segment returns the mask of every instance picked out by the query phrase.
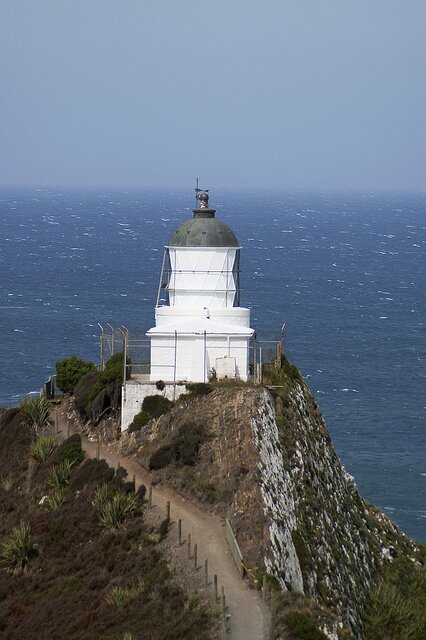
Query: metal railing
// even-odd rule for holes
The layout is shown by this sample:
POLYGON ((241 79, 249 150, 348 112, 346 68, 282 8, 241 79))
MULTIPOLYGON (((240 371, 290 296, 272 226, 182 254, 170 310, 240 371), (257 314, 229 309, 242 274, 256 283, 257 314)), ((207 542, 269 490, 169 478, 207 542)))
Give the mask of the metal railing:
MULTIPOLYGON (((108 323, 102 324, 98 323, 100 330, 100 359, 99 368, 102 372, 109 358, 118 352, 125 352, 126 356, 123 366, 123 380, 127 380, 133 377, 154 374, 154 368, 158 375, 158 380, 162 380, 162 374, 173 365, 151 364, 151 340, 144 335, 145 331, 137 331, 130 333, 128 329, 122 325, 117 328, 108 323)), ((259 340, 256 334, 250 339, 248 364, 249 372, 249 380, 256 383, 262 383, 264 366, 279 359, 284 352, 284 324, 281 330, 281 338, 277 340, 259 340)), ((223 347, 216 347, 210 343, 207 348, 208 333, 206 333, 205 350, 210 352, 216 348, 222 351, 223 347)), ((167 349, 176 350, 176 345, 171 344, 161 347, 167 349)), ((177 333, 178 337, 182 337, 184 333, 177 333)), ((232 345, 229 352, 232 357, 232 345)), ((208 378, 208 371, 205 376, 208 378)))

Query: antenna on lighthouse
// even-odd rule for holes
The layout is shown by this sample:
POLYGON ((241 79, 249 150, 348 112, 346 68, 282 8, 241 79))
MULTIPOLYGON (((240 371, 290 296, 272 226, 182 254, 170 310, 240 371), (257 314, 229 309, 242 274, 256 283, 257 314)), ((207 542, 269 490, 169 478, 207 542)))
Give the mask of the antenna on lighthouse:
POLYGON ((197 207, 198 209, 198 196, 201 191, 202 191, 199 187, 199 179, 197 176, 196 180, 195 195, 196 204, 195 202, 196 209, 197 207))
POLYGON ((208 208, 208 199, 209 199, 208 195, 209 189, 203 189, 199 188, 199 179, 197 176, 196 181, 195 194, 196 204, 196 208, 208 208))

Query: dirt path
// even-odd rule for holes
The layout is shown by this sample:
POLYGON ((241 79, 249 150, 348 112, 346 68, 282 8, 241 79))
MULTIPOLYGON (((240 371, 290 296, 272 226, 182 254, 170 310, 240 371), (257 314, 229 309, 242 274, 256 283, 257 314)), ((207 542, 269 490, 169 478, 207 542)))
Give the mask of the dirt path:
MULTIPOLYGON (((156 485, 153 489, 152 500, 153 506, 166 514, 166 503, 170 501, 172 529, 176 527, 176 523, 180 518, 182 522, 182 536, 186 537, 190 532, 193 543, 197 543, 200 566, 207 557, 209 576, 218 575, 219 593, 222 586, 224 586, 228 617, 227 624, 228 631, 227 636, 230 640, 267 640, 269 636, 269 623, 270 615, 268 607, 262 602, 259 592, 249 588, 248 584, 240 578, 226 540, 222 521, 216 516, 202 511, 167 487, 156 485)), ((96 458, 98 453, 113 468, 117 468, 118 463, 127 471, 130 479, 135 476, 136 488, 143 484, 148 487, 152 481, 152 475, 134 459, 120 456, 89 440, 82 435, 82 446, 89 458, 96 458)), ((59 406, 57 412, 59 438, 67 437, 67 416, 59 406)))

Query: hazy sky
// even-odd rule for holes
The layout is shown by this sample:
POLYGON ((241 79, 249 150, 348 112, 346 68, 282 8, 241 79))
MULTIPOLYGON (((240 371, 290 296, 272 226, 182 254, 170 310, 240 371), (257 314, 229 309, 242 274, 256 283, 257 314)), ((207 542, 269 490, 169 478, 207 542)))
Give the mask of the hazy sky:
POLYGON ((192 186, 196 174, 209 187, 241 186, 295 188, 425 189, 426 157, 426 0, 113 0, 0 0, 0 185, 192 186))

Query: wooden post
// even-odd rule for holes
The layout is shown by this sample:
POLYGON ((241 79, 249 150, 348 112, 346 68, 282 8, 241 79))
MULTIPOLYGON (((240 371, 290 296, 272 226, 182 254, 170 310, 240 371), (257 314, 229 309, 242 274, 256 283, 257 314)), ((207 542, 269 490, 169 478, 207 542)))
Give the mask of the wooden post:
POLYGON ((182 540, 182 523, 180 518, 178 521, 178 542, 179 546, 181 546, 182 540))
POLYGON ((227 631, 226 628, 226 607, 225 598, 224 587, 222 584, 221 589, 221 609, 222 623, 222 627, 223 639, 225 640, 227 631))
POLYGON ((71 436, 70 435, 70 424, 68 420, 67 421, 67 437, 71 436))
POLYGON ((148 499, 148 505, 150 509, 152 506, 152 484, 151 482, 149 486, 148 499))
POLYGON ((263 575, 263 581, 262 596, 262 600, 265 601, 266 599, 267 581, 267 576, 265 572, 263 575))
POLYGON ((217 576, 218 575, 214 574, 214 580, 213 578, 214 583, 214 587, 215 601, 219 600, 218 599, 218 581, 217 576))
POLYGON ((167 501, 166 504, 166 517, 170 522, 170 501, 167 501))
POLYGON ((188 539, 187 537, 188 547, 188 559, 192 558, 191 557, 191 535, 192 534, 188 533, 188 539))
POLYGON ((135 474, 133 474, 132 483, 133 481, 134 489, 135 494, 136 492, 136 478, 135 474))
POLYGON ((194 569, 197 570, 197 543, 195 543, 194 546, 194 569))
POLYGON ((256 337, 256 333, 254 333, 253 336, 253 380, 255 384, 258 383, 257 374, 257 352, 256 337))
POLYGON ((206 558, 204 564, 205 581, 206 587, 208 584, 208 561, 206 558))
POLYGON ((100 446, 98 443, 96 450, 96 457, 99 461, 100 457, 100 446))
POLYGON ((270 639, 275 640, 276 618, 276 591, 273 587, 271 590, 271 597, 270 604, 271 612, 270 635, 270 639))

